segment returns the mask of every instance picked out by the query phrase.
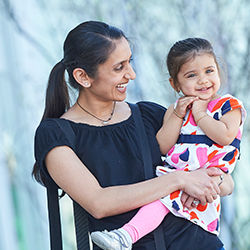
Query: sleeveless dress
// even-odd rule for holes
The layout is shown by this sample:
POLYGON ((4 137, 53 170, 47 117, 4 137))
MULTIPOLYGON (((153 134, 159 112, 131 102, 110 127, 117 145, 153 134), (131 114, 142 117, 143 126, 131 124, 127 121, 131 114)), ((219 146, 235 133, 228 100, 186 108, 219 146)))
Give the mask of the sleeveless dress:
MULTIPOLYGON (((232 110, 237 109, 241 109, 242 121, 237 136, 230 145, 222 146, 217 144, 207 137, 203 131, 198 127, 193 118, 191 110, 188 111, 184 119, 178 141, 170 150, 166 156, 166 166, 162 167, 161 166, 157 167, 157 176, 178 170, 191 171, 201 168, 217 167, 226 173, 232 173, 232 172, 239 157, 240 141, 242 136, 243 126, 246 116, 246 112, 241 101, 230 95, 225 95, 213 100, 208 105, 207 114, 217 120, 219 120, 223 115, 232 110)), ((195 208, 189 210, 183 208, 180 198, 183 191, 177 191, 160 200, 175 216, 183 217, 200 226, 205 230, 218 235, 219 231, 220 203, 220 197, 219 197, 211 203, 204 205, 200 204, 195 208)))
MULTIPOLYGON (((128 119, 119 123, 100 127, 81 123, 70 122, 71 125, 76 135, 76 140, 75 145, 68 141, 64 134, 60 129, 55 121, 55 118, 42 121, 36 131, 35 140, 35 159, 42 173, 45 177, 50 178, 45 165, 44 160, 48 152, 55 147, 60 146, 67 146, 73 149, 79 158, 97 179, 102 187, 117 185, 123 185, 135 183, 145 180, 143 163, 137 129, 134 120, 133 112, 128 119)), ((192 223, 188 221, 169 214, 163 222, 164 232, 166 245, 168 250, 178 249, 179 245, 186 246, 186 250, 194 250, 194 244, 198 243, 202 250, 209 249, 216 249, 223 246, 220 240, 215 235, 209 234, 192 223), (210 246, 210 248, 205 247, 210 246)), ((163 119, 166 109, 158 104, 150 102, 138 102, 149 143, 153 162, 152 167, 154 171, 157 165, 162 165, 161 155, 158 143, 156 139, 156 134, 162 125, 163 119)), ((100 219, 96 219, 88 214, 90 232, 95 231, 116 229, 128 222, 136 213, 139 209, 136 209, 125 213, 100 219)), ((155 250, 155 245, 152 232, 133 245, 133 249, 142 250, 155 250)), ((99 249, 96 245, 93 249, 99 249)))

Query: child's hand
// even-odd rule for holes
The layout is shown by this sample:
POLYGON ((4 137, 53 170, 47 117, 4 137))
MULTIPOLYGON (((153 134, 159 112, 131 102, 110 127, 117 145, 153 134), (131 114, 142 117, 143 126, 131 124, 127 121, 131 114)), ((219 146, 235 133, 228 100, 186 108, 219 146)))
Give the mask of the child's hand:
POLYGON ((192 106, 192 114, 195 115, 201 112, 206 112, 207 108, 207 106, 210 100, 209 99, 207 100, 202 100, 198 98, 194 101, 194 102, 192 106))
POLYGON ((208 104, 210 100, 211 99, 203 100, 202 100, 198 98, 198 99, 195 100, 192 105, 192 113, 196 122, 196 124, 198 120, 202 117, 207 114, 206 112, 208 104))
POLYGON ((199 201, 193 197, 184 192, 182 192, 181 199, 182 204, 184 208, 191 209, 196 207, 200 202, 201 201, 199 201))
POLYGON ((184 118, 188 109, 190 109, 192 107, 192 103, 194 103, 195 99, 196 101, 198 97, 190 96, 186 96, 179 98, 177 104, 175 108, 175 110, 179 116, 184 118))

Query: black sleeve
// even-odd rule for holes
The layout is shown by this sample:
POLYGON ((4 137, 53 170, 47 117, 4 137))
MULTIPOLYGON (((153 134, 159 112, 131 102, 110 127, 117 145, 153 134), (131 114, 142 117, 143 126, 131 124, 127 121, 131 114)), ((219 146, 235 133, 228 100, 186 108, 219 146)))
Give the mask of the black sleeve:
POLYGON ((144 121, 145 126, 148 126, 150 123, 150 126, 152 126, 156 134, 159 129, 161 128, 163 121, 164 115, 166 111, 166 108, 158 104, 151 102, 138 102, 139 107, 144 121))
POLYGON ((35 136, 34 149, 36 164, 37 164, 42 175, 43 175, 48 178, 48 174, 47 169, 44 162, 46 156, 49 151, 58 146, 67 146, 73 149, 74 151, 74 148, 72 144, 67 138, 64 133, 58 126, 55 120, 56 119, 47 119, 43 121, 42 121, 36 131, 35 136))

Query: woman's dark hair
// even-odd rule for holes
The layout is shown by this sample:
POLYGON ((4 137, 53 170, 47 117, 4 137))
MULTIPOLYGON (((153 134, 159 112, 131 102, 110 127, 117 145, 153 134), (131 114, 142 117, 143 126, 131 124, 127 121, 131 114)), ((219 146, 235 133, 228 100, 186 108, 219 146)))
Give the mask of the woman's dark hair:
POLYGON ((73 70, 76 68, 80 68, 84 69, 88 76, 92 77, 96 76, 98 66, 106 61, 111 53, 115 48, 114 40, 120 39, 123 37, 127 39, 123 32, 119 29, 115 27, 107 25, 106 23, 95 21, 90 21, 82 23, 69 32, 65 40, 63 48, 64 52, 64 59, 55 65, 50 74, 46 94, 46 101, 44 113, 42 119, 49 118, 59 118, 69 107, 69 97, 68 90, 64 75, 66 68, 69 78, 69 84, 75 89, 80 90, 81 86, 76 82, 73 76, 73 70))
POLYGON ((178 89, 178 81, 177 76, 180 70, 181 66, 191 59, 195 57, 197 55, 203 54, 207 54, 211 55, 214 59, 217 66, 219 72, 219 66, 212 46, 210 42, 205 39, 199 38, 187 38, 187 39, 176 42, 171 48, 167 56, 167 58, 166 62, 170 77, 172 78, 176 89, 178 89))
MULTIPOLYGON (((115 48, 115 40, 123 38, 127 39, 123 32, 119 29, 102 22, 96 21, 88 21, 80 24, 69 32, 65 40, 63 48, 64 56, 62 60, 55 65, 50 73, 46 93, 45 109, 41 120, 48 118, 59 118, 70 106, 70 101, 68 89, 65 79, 65 70, 67 70, 70 86, 78 91, 82 88, 73 77, 73 70, 76 68, 80 68, 84 69, 88 76, 94 78, 97 73, 98 66, 106 61, 111 53, 115 48)), ((35 163, 32 174, 38 182, 42 183, 41 173, 35 163)))

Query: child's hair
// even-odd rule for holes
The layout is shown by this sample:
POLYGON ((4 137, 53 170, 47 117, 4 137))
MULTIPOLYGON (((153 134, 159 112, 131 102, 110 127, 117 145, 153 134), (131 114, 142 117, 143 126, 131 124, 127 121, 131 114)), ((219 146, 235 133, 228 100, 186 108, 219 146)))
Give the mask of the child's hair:
POLYGON ((219 73, 220 73, 219 65, 212 46, 210 42, 205 39, 199 38, 187 38, 187 39, 176 42, 171 48, 167 56, 167 60, 166 61, 169 74, 172 79, 177 90, 178 88, 178 81, 177 76, 180 70, 181 66, 191 59, 198 55, 204 54, 208 54, 212 56, 214 59, 218 69, 219 73))

